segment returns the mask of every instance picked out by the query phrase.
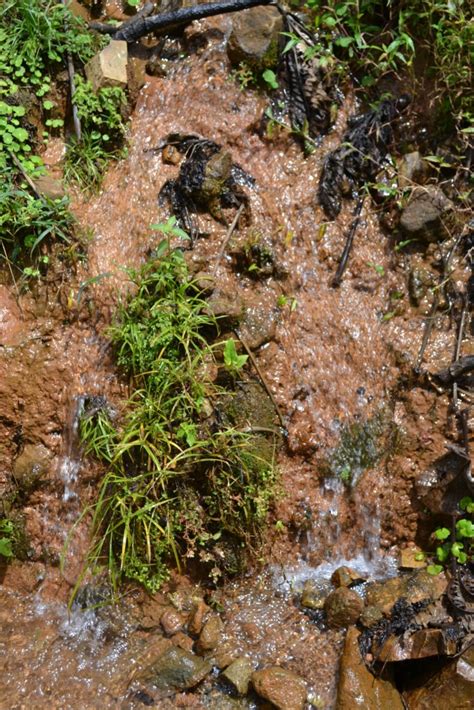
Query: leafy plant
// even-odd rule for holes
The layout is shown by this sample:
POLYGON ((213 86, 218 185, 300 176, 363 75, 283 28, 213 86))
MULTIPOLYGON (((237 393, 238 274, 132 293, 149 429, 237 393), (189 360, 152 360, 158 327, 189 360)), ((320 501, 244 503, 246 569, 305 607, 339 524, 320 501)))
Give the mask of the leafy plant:
MULTIPOLYGON (((427 571, 431 574, 435 575, 440 573, 453 557, 460 564, 465 564, 474 560, 474 523, 472 519, 465 517, 458 519, 452 532, 448 528, 444 527, 437 528, 433 534, 434 539, 442 543, 436 547, 435 554, 437 562, 432 564, 427 567, 427 571)), ((474 500, 467 496, 460 500, 459 508, 472 517, 474 513, 474 500)))
POLYGON ((14 540, 15 533, 14 526, 13 522, 5 518, 0 520, 0 555, 7 559, 13 557, 14 555, 12 547, 14 540))
POLYGON ((224 349, 224 363, 228 371, 233 375, 237 374, 244 366, 248 359, 248 355, 238 355, 234 339, 230 338, 225 342, 224 349))
POLYGON ((207 367, 214 359, 214 349, 207 340, 218 332, 216 320, 208 312, 198 287, 189 276, 182 252, 166 250, 139 270, 130 272, 135 294, 122 304, 110 333, 119 366, 131 379, 132 397, 121 406, 121 416, 113 420, 105 409, 82 421, 80 430, 86 451, 105 461, 108 466, 93 513, 94 540, 89 554, 89 566, 94 568, 102 559, 106 559, 112 580, 116 583, 123 577, 139 581, 150 590, 156 590, 167 576, 170 565, 180 566, 182 558, 194 557, 206 565, 213 579, 224 573, 238 570, 244 549, 252 549, 264 523, 272 496, 275 477, 273 464, 255 448, 253 435, 225 425, 214 412, 213 403, 225 396, 225 391, 206 376, 207 367))
POLYGON ((277 78, 275 74, 271 69, 268 69, 263 72, 262 77, 263 79, 267 84, 270 88, 275 90, 279 88, 279 84, 277 78))

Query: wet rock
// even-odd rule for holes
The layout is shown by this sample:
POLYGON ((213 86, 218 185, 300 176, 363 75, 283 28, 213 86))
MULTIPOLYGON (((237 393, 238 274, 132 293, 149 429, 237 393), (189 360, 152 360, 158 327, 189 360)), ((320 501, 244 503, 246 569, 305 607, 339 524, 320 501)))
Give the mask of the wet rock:
POLYGON ((408 290, 411 304, 416 307, 420 305, 423 299, 435 282, 434 275, 429 270, 415 266, 414 266, 409 270, 408 281, 408 290))
POLYGON ((146 80, 145 71, 145 61, 137 57, 130 57, 127 64, 127 81, 129 97, 132 103, 135 103, 138 97, 139 92, 144 85, 146 80))
POLYGON ((214 291, 213 293, 207 301, 207 309, 209 313, 222 320, 224 319, 234 323, 239 321, 242 315, 244 308, 241 299, 235 294, 228 294, 221 291, 214 291))
POLYGON ((222 674, 225 679, 231 684, 239 695, 245 695, 247 694, 251 676, 253 671, 253 665, 251 659, 244 657, 240 657, 235 660, 226 668, 222 674))
POLYGON ((197 649, 199 653, 205 654, 206 652, 214 650, 218 646, 223 630, 223 623, 220 617, 216 615, 214 615, 206 621, 201 631, 197 645, 197 649))
POLYGON ((342 628, 356 623, 359 618, 364 606, 363 599, 355 592, 345 587, 340 587, 331 593, 327 598, 325 602, 324 609, 326 613, 329 626, 333 628, 342 628))
POLYGON ((90 16, 86 8, 77 1, 79 0, 68 0, 67 6, 71 13, 77 17, 79 17, 87 22, 90 21, 90 16))
POLYGON ((0 346, 7 347, 14 347, 20 344, 22 337, 22 319, 21 312, 15 300, 11 295, 6 286, 0 285, 0 346))
POLYGON ((276 65, 278 61, 278 49, 280 38, 280 34, 283 30, 283 23, 281 15, 274 7, 256 7, 239 13, 233 18, 233 28, 227 46, 227 52, 232 63, 238 65, 243 62, 255 72, 261 72, 276 65))
POLYGON ((394 578, 381 583, 375 583, 368 586, 366 592, 366 600, 368 605, 376 606, 383 614, 389 614, 393 606, 397 601, 401 597, 405 598, 408 603, 412 604, 423 601, 435 601, 443 595, 447 586, 447 581, 444 574, 436 576, 429 575, 425 570, 420 570, 415 573, 406 576, 394 578))
POLYGON ((147 680, 157 687, 163 690, 183 690, 191 688, 201 682, 212 669, 212 663, 194 654, 179 647, 171 646, 140 676, 140 679, 147 680))
POLYGON ((168 60, 164 59, 160 56, 157 55, 150 58, 146 64, 146 73, 152 76, 160 77, 164 77, 168 74, 169 68, 169 64, 168 60))
POLYGON ((440 188, 431 185, 415 189, 401 215, 400 225, 407 235, 416 238, 421 238, 427 241, 435 241, 442 240, 448 233, 444 223, 453 207, 453 203, 449 200, 440 188))
POLYGON ((383 619, 383 614, 381 610, 376 606, 371 605, 364 608, 359 620, 364 627, 369 628, 373 626, 383 619))
POLYGON ((15 461, 13 469, 15 479, 18 486, 21 490, 28 491, 34 489, 47 474, 52 457, 51 453, 47 448, 40 444, 35 445, 27 443, 22 452, 15 461))
POLYGON ((200 599, 196 601, 191 614, 189 622, 188 627, 189 632, 196 635, 200 634, 203 627, 205 615, 209 612, 209 607, 205 603, 203 599, 200 599))
POLYGON ((278 313, 265 307, 257 305, 246 310, 241 326, 240 332, 243 340, 251 350, 255 350, 265 343, 273 339, 276 333, 277 317, 278 313))
POLYGON ((418 497, 425 507, 435 514, 444 513, 450 514, 458 510, 458 502, 464 496, 469 494, 464 474, 466 467, 466 460, 453 451, 438 458, 429 468, 419 474, 415 482, 415 489, 418 497))
POLYGON ((404 699, 408 710, 443 710, 449 708, 460 710, 466 710, 471 709, 474 696, 474 647, 471 647, 452 663, 446 666, 424 683, 422 687, 404 693, 404 699))
POLYGON ((47 174, 39 176, 34 182, 37 191, 43 196, 51 200, 62 199, 66 194, 64 187, 60 181, 47 174))
POLYGON ((194 643, 193 639, 184 633, 180 631, 172 635, 171 641, 174 645, 179 647, 189 652, 192 652, 194 643))
POLYGON ((251 677, 252 684, 255 690, 258 695, 271 703, 280 710, 303 710, 307 696, 307 689, 305 681, 297 675, 292 672, 282 668, 274 666, 259 670, 253 673, 251 677))
POLYGON ((407 636, 389 638, 383 645, 377 655, 377 660, 383 663, 388 662, 394 662, 419 659, 433 656, 452 655, 456 653, 457 645, 456 641, 448 639, 441 629, 432 628, 419 630, 407 636))
POLYGON ((364 577, 360 577, 362 576, 354 570, 346 566, 341 566, 335 570, 331 577, 332 583, 337 587, 350 587, 351 585, 359 583, 364 581, 364 577))
POLYGON ((325 588, 312 580, 307 580, 304 584, 301 599, 301 605, 305 608, 316 610, 324 609, 325 600, 331 590, 329 588, 325 588))
POLYGON ((182 615, 173 608, 168 608, 170 609, 165 610, 160 619, 160 623, 166 635, 170 636, 176 633, 182 629, 184 625, 185 621, 182 615))
POLYGON ((429 165, 422 157, 418 151, 414 151, 403 156, 398 163, 398 181, 400 188, 410 187, 415 183, 421 183, 427 175, 429 171, 429 165))
POLYGON ((406 569, 420 569, 426 567, 426 561, 420 549, 415 547, 408 547, 400 551, 399 558, 399 567, 406 569))
POLYGON ((118 40, 111 40, 110 44, 97 54, 86 64, 85 69, 86 76, 96 92, 101 88, 118 86, 124 89, 127 85, 127 70, 128 46, 126 41, 118 40))
POLYGON ((403 710, 403 704, 400 695, 390 680, 385 680, 373 676, 366 667, 361 657, 358 642, 359 632, 353 627, 348 630, 341 660, 337 693, 336 710, 353 710, 357 708, 364 710, 403 710))

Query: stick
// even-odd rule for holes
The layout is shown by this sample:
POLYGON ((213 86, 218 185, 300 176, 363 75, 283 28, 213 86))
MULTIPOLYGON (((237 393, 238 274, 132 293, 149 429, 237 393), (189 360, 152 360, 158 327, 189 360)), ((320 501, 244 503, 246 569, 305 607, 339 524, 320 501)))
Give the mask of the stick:
POLYGON ((362 209, 364 204, 365 198, 361 198, 358 203, 355 212, 355 218, 352 223, 348 234, 343 252, 335 275, 331 282, 331 286, 335 288, 339 286, 342 280, 342 277, 346 269, 354 238, 356 232, 360 221, 362 209))
POLYGON ((239 332, 235 328, 234 333, 246 351, 252 364, 253 365, 262 384, 273 404, 277 413, 282 428, 286 433, 286 427, 283 415, 279 406, 264 377, 255 357, 247 344, 243 339, 239 332))
POLYGON ((208 17, 242 10, 257 6, 270 4, 271 0, 220 0, 214 3, 206 3, 191 7, 187 7, 174 11, 146 17, 142 16, 133 18, 129 23, 125 23, 111 32, 111 28, 101 23, 90 23, 89 28, 112 34, 113 39, 133 42, 157 30, 169 28, 174 25, 190 22, 208 17))
POLYGON ((212 274, 214 276, 216 275, 220 262, 224 254, 226 248, 229 242, 236 227, 241 214, 244 208, 244 203, 242 203, 238 209, 236 214, 228 230, 223 243, 219 252, 216 259, 212 274))
MULTIPOLYGON (((75 71, 72 56, 68 51, 67 56, 67 65, 69 78, 72 109, 74 127, 78 143, 79 141, 80 143, 82 135, 80 118, 78 112, 77 106, 74 100, 74 95, 76 90, 75 85, 75 71)), ((63 7, 67 6, 66 0, 62 0, 63 7)), ((65 21, 65 29, 68 30, 67 24, 65 21)))

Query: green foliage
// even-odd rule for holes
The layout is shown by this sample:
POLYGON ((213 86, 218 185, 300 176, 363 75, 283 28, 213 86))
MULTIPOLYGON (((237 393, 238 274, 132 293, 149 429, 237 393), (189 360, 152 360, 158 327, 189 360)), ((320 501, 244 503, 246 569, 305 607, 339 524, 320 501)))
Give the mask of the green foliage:
POLYGON ((244 366, 248 359, 248 355, 238 355, 234 339, 230 338, 225 342, 224 349, 224 364, 229 372, 234 375, 238 373, 244 366))
MULTIPOLYGON (((474 561, 474 524, 473 520, 466 517, 463 517, 457 520, 453 533, 446 527, 437 528, 433 534, 434 539, 444 543, 436 547, 435 554, 437 562, 430 565, 427 569, 430 574, 439 574, 447 563, 448 564, 453 557, 460 564, 474 561)), ((474 513, 474 500, 467 495, 459 503, 460 509, 472 516, 474 513)))
POLYGON ((0 520, 0 555, 7 559, 14 556, 13 548, 12 547, 14 540, 15 535, 15 531, 13 522, 5 518, 0 520))
POLYGON ((265 521, 273 490, 275 474, 272 463, 257 452, 252 435, 224 426, 213 413, 213 403, 225 393, 206 376, 207 367, 214 359, 214 348, 207 343, 217 329, 216 321, 208 312, 199 290, 188 274, 183 255, 178 251, 169 251, 166 239, 166 250, 139 270, 130 272, 134 295, 123 303, 110 333, 119 366, 130 378, 133 394, 123 405, 121 415, 114 421, 105 409, 81 421, 81 434, 86 450, 109 464, 93 515, 94 541, 88 558, 92 569, 103 559, 107 561, 112 580, 116 583, 123 577, 139 581, 150 590, 156 590, 167 577, 170 564, 180 566, 182 557, 195 558, 206 565, 213 579, 230 570, 238 571, 243 551, 255 544, 265 521))
POLYGON ((127 101, 124 91, 119 87, 105 87, 95 93, 90 82, 85 81, 82 77, 77 76, 74 100, 81 121, 82 137, 80 142, 73 140, 69 146, 65 161, 65 180, 70 181, 76 181, 89 191, 97 190, 100 186, 107 166, 110 160, 122 157, 124 153, 123 144, 126 128, 124 117, 127 101))
POLYGON ((267 84, 270 88, 275 90, 279 88, 279 84, 277 78, 275 74, 272 70, 268 69, 263 72, 262 77, 263 79, 267 84))

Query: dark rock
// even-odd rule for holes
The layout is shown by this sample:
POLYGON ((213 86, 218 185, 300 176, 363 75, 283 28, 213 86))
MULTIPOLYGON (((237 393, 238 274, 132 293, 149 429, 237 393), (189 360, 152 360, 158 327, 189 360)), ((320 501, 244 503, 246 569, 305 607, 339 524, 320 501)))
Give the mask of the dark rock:
POLYGON ((327 598, 324 607, 326 613, 329 626, 333 628, 341 628, 349 626, 357 622, 363 609, 364 605, 363 601, 359 595, 352 590, 345 587, 340 587, 331 593, 327 598))
POLYGON ((194 687, 204 679, 212 669, 212 663, 194 654, 179 647, 171 646, 154 662, 152 666, 148 667, 141 678, 150 682, 159 689, 166 690, 184 690, 194 687))
POLYGON ((390 579, 384 582, 374 583, 368 586, 366 592, 366 600, 367 604, 377 607, 382 613, 388 615, 396 602, 402 597, 410 604, 425 601, 432 602, 440 598, 445 591, 448 583, 444 574, 436 576, 429 575, 425 570, 420 570, 410 575, 390 579))
POLYGON ((223 622, 219 616, 214 615, 209 618, 204 625, 201 631, 197 645, 198 652, 205 654, 206 652, 214 650, 218 646, 223 630, 223 622))
POLYGON ((410 187, 415 183, 421 183, 427 175, 429 171, 429 164, 422 157, 418 151, 414 151, 403 156, 398 163, 398 181, 400 188, 410 187))
POLYGON ((446 237, 448 233, 444 223, 449 213, 453 208, 453 204, 446 196, 440 188, 431 185, 415 189, 401 215, 400 226, 411 237, 420 238, 430 241, 438 241, 446 237))
POLYGON ((385 680, 373 676, 367 668, 360 655, 358 640, 359 634, 358 630, 353 627, 348 629, 340 665, 338 689, 337 693, 336 710, 354 710, 358 708, 362 710, 403 710, 403 704, 400 695, 390 680, 385 680))
POLYGON ((250 680, 253 670, 253 663, 249 658, 241 657, 236 659, 223 671, 222 675, 234 688, 239 695, 247 695, 250 680))
POLYGON ((359 583, 365 581, 365 578, 358 573, 354 570, 346 566, 341 566, 335 570, 331 578, 332 583, 337 587, 350 587, 351 585, 359 583))
POLYGON ((379 622, 383 619, 383 613, 378 607, 370 605, 364 608, 359 620, 364 627, 369 628, 373 626, 379 622))
POLYGON ((404 693, 404 699, 408 710, 446 710, 450 708, 458 710, 469 710, 473 708, 474 688, 474 647, 471 647, 452 663, 444 667, 437 673, 429 679, 420 687, 404 693))
POLYGON ((257 671, 252 674, 251 678, 254 689, 259 696, 270 702, 279 710, 303 710, 307 696, 307 689, 305 681, 297 675, 292 672, 282 668, 274 666, 257 671))
POLYGON ((278 61, 278 49, 280 38, 280 34, 283 30, 283 18, 276 8, 270 7, 256 7, 237 13, 233 19, 233 28, 228 42, 227 49, 230 60, 235 66, 243 62, 254 71, 259 73, 269 68, 275 67, 278 61))

